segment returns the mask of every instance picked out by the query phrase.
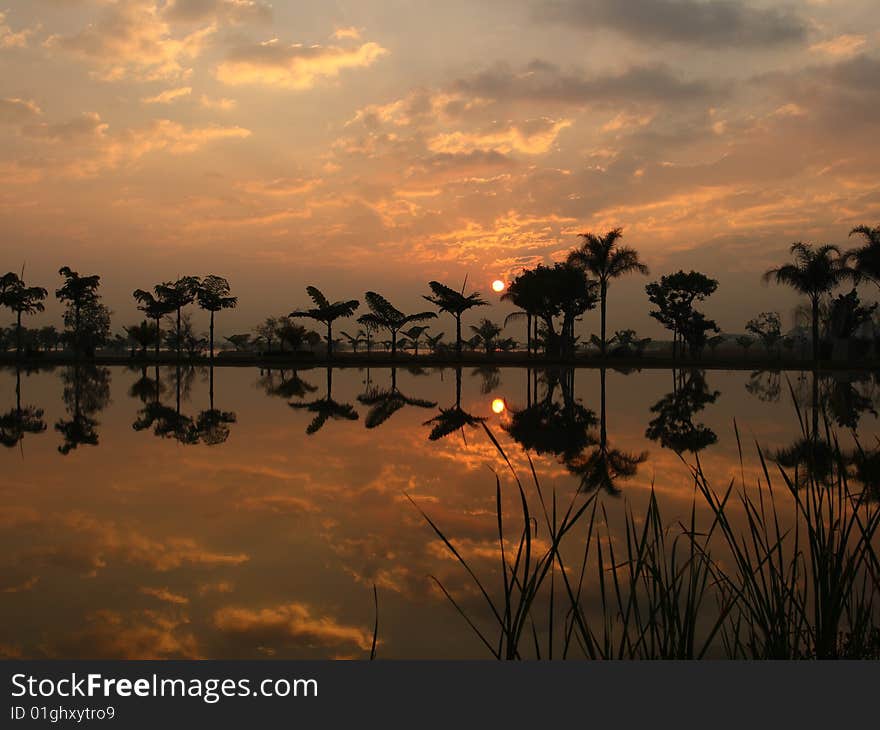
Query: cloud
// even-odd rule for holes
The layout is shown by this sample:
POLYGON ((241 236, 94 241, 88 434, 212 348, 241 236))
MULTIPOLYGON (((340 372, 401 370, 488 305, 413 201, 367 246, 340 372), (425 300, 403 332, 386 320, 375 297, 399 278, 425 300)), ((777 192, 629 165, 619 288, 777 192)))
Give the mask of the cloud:
POLYGON ((362 650, 369 650, 372 640, 371 634, 362 628, 344 625, 329 617, 316 617, 308 606, 300 602, 260 609, 228 607, 221 608, 214 615, 214 624, 219 631, 244 637, 262 645, 277 645, 318 646, 322 647, 352 645, 362 650))
POLYGON ((184 65, 200 55, 208 39, 217 30, 215 25, 206 26, 181 37, 173 36, 169 25, 164 19, 156 0, 118 0, 106 8, 97 22, 72 35, 52 35, 46 41, 47 47, 61 50, 98 67, 98 77, 107 81, 130 79, 149 81, 185 77, 191 70, 184 65))
POLYGON ((36 29, 28 28, 17 31, 15 31, 7 24, 5 12, 0 11, 0 48, 8 49, 11 48, 22 48, 27 46, 30 38, 36 31, 36 29))
POLYGON ((265 196, 275 196, 282 197, 309 192, 321 183, 321 179, 309 178, 278 178, 267 181, 258 180, 243 182, 237 186, 248 193, 265 196))
POLYGON ((299 90, 312 88, 321 80, 337 77, 343 69, 367 67, 389 52, 378 44, 370 42, 351 48, 318 45, 306 46, 301 44, 283 45, 276 39, 262 43, 240 46, 230 51, 226 58, 217 68, 217 77, 221 82, 231 85, 252 84, 299 90))
POLYGON ((498 125, 493 129, 472 133, 458 131, 438 134, 428 140, 428 148, 435 153, 466 154, 475 150, 493 150, 505 154, 515 151, 531 155, 546 153, 555 142, 560 132, 573 124, 570 119, 554 120, 546 117, 519 123, 498 125))
POLYGON ((557 66, 543 61, 534 61, 519 72, 504 63, 455 81, 452 87, 459 92, 497 100, 563 103, 581 105, 638 102, 686 101, 710 96, 716 90, 706 81, 684 80, 663 66, 633 66, 621 72, 589 75, 577 70, 564 71, 557 66))
POLYGON ((863 50, 867 41, 866 36, 853 34, 844 34, 822 42, 818 42, 810 46, 810 50, 814 52, 836 58, 852 57, 863 50))
POLYGON ((167 588, 157 588, 144 586, 140 588, 140 592, 144 594, 155 598, 161 601, 178 605, 184 605, 189 603, 189 598, 172 592, 167 588))
POLYGON ((804 40, 807 33, 807 23, 791 10, 753 7, 740 0, 621 0, 554 0, 533 5, 533 16, 538 19, 593 31, 609 29, 638 40, 648 42, 665 42, 709 46, 754 47, 771 46, 804 40))
POLYGON ((233 99, 225 98, 221 97, 217 98, 211 98, 204 94, 199 98, 199 103, 203 108, 220 111, 230 111, 236 108, 237 102, 233 99))
POLYGON ((186 96, 190 96, 192 92, 192 87, 180 87, 166 90, 154 96, 143 98, 142 102, 146 104, 169 104, 176 100, 186 96))
POLYGON ((35 102, 18 98, 0 98, 0 124, 20 124, 28 121, 38 116, 42 113, 40 108, 35 102))
POLYGON ((43 123, 25 126, 22 131, 26 136, 56 142, 72 142, 103 137, 108 129, 109 125, 103 122, 99 114, 92 112, 85 112, 74 118, 65 122, 57 123, 43 123))
POLYGON ((273 16, 271 4, 257 0, 172 0, 171 4, 165 9, 163 14, 168 20, 193 23, 204 22, 217 22, 227 24, 235 24, 249 22, 271 22, 273 16))
POLYGON ((359 40, 361 37, 362 29, 352 26, 347 27, 341 27, 336 29, 333 34, 333 38, 340 40, 348 39, 355 40, 359 40))

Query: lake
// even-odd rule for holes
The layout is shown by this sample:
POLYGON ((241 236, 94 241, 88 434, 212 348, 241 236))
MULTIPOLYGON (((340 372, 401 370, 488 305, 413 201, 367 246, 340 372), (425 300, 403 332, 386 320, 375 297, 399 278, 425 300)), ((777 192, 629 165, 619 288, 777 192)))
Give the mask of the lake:
MULTIPOLYGON (((758 446, 768 458, 768 471, 795 470, 804 429, 820 420, 847 453, 878 449, 880 384, 870 373, 769 373, 651 370, 627 373, 589 369, 548 371, 507 368, 259 370, 247 367, 134 369, 84 366, 17 374, 8 368, 0 372, 1 458, 0 656, 32 658, 367 658, 372 647, 375 584, 379 616, 377 655, 382 658, 477 658, 491 655, 433 579, 437 579, 478 626, 492 620, 477 587, 409 498, 446 534, 491 592, 501 584, 496 512, 496 473, 501 483, 507 527, 515 523, 520 500, 510 470, 483 425, 494 435, 522 482, 536 518, 535 544, 547 541, 527 456, 531 456, 545 499, 576 505, 593 496, 607 513, 610 542, 623 546, 625 509, 640 518, 653 488, 666 526, 688 523, 695 492, 690 466, 698 462, 714 489, 756 485, 763 475, 758 446), (811 421, 813 397, 821 406, 811 421)), ((855 465, 847 473, 877 494, 877 483, 855 465)), ((745 513, 737 508, 731 519, 745 530, 745 513)), ((698 498, 697 518, 704 521, 709 512, 698 498)), ((535 627, 536 640, 544 641, 545 627, 535 627)), ((565 621, 562 602, 554 610, 565 621)))

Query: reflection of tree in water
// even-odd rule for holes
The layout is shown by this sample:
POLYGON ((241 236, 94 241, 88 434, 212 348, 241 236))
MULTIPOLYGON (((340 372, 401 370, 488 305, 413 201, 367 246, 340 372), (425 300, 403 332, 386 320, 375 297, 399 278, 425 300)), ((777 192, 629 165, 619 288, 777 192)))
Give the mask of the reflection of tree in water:
POLYGON ((81 445, 98 445, 99 437, 96 429, 99 424, 96 417, 110 402, 110 369, 90 365, 78 364, 65 369, 61 376, 63 384, 63 399, 69 418, 59 420, 55 425, 55 430, 62 435, 63 442, 58 448, 60 453, 66 455, 81 445))
POLYGON ((491 393, 497 389, 501 384, 500 369, 496 367, 485 366, 481 366, 473 369, 471 375, 481 377, 482 381, 480 389, 481 394, 486 395, 491 393))
POLYGON ((871 375, 864 373, 835 373, 822 374, 820 385, 820 399, 829 416, 839 428, 853 429, 858 428, 861 418, 867 413, 877 417, 871 385, 872 379, 871 375))
POLYGON ((782 390, 781 383, 781 373, 778 371, 756 371, 751 374, 745 387, 748 392, 764 402, 778 402, 780 398, 782 390))
POLYGON ((319 431, 328 420, 342 420, 355 421, 359 419, 359 415, 351 404, 338 403, 332 399, 332 368, 327 367, 326 372, 326 394, 324 398, 305 403, 288 403, 291 408, 302 410, 316 414, 306 430, 307 435, 311 435, 319 431))
POLYGON ((607 435, 606 398, 606 368, 600 368, 600 423, 598 446, 566 462, 568 471, 580 478, 580 490, 587 493, 603 491, 610 495, 616 496, 621 493, 616 483, 636 476, 639 467, 648 457, 647 451, 636 454, 611 447, 607 435))
POLYGON ((425 426, 431 425, 432 429, 428 437, 432 441, 439 440, 457 432, 461 432, 462 438, 466 438, 465 428, 476 428, 487 419, 473 415, 461 409, 462 370, 458 366, 455 370, 456 393, 454 405, 445 409, 441 408, 438 415, 424 423, 425 426))
MULTIPOLYGON (((366 391, 358 397, 359 403, 371 407, 365 419, 365 426, 369 429, 375 428, 383 424, 395 413, 406 406, 422 408, 436 408, 436 402, 406 396, 397 388, 397 368, 391 368, 391 383, 389 389, 381 389, 368 384, 366 391)), ((420 367, 416 374, 427 374, 420 367)))
POLYGON ((294 368, 289 376, 284 368, 276 371, 271 369, 261 370, 261 375, 257 383, 258 387, 262 388, 267 395, 287 399, 304 397, 308 394, 316 391, 317 387, 299 377, 298 371, 294 368))
POLYGON ((522 410, 511 409, 509 422, 503 427, 512 437, 527 450, 531 450, 540 455, 553 455, 563 462, 578 460, 584 450, 595 443, 591 430, 597 423, 596 414, 582 405, 574 396, 572 370, 546 370, 541 377, 545 386, 543 398, 538 398, 538 383, 534 385, 535 401, 522 410), (562 399, 555 397, 558 388, 562 399))
POLYGON ((696 453, 717 442, 717 435, 708 427, 703 424, 694 424, 694 415, 716 401, 721 392, 709 390, 703 371, 695 370, 673 371, 673 391, 662 398, 651 408, 651 412, 657 414, 650 422, 646 432, 647 438, 659 442, 663 448, 667 448, 679 454, 687 451, 696 453))
POLYGON ((236 422, 237 418, 235 413, 216 409, 214 405, 214 369, 213 364, 209 368, 209 409, 200 412, 196 420, 195 426, 201 442, 209 446, 222 444, 227 440, 230 434, 230 425, 236 422))
POLYGON ((880 501, 880 439, 875 439, 874 447, 866 450, 856 438, 856 445, 849 459, 848 477, 863 488, 865 498, 875 502, 880 501))
POLYGON ((0 443, 7 447, 11 448, 21 443, 26 434, 37 434, 45 431, 47 426, 43 418, 44 410, 31 406, 22 406, 21 399, 21 371, 16 366, 16 407, 4 414, 0 415, 0 443))

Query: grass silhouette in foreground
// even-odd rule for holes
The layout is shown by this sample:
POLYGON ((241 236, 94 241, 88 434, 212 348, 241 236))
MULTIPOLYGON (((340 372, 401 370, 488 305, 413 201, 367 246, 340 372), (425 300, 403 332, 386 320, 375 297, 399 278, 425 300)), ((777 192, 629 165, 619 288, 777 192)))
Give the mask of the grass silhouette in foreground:
MULTIPOLYGON (((505 489, 496 473, 496 513, 501 586, 494 590, 479 576, 443 530, 409 497, 479 592, 486 609, 482 617, 466 610, 437 578, 432 579, 494 658, 695 659, 716 656, 753 659, 880 658, 880 586, 877 579, 880 566, 874 544, 880 522, 880 506, 851 488, 839 449, 835 450, 839 468, 833 481, 794 478, 780 466, 775 478, 760 448, 758 452, 763 476, 754 495, 746 488, 744 466, 741 488, 735 492, 734 481, 716 493, 698 460, 688 467, 694 481, 694 496, 688 521, 667 526, 652 488, 646 511, 638 515, 626 509, 623 542, 614 541, 607 513, 597 496, 574 495, 567 505, 560 505, 556 491, 545 495, 531 461, 532 490, 527 490, 489 427, 483 429, 511 471, 518 523, 510 527, 505 521, 505 489), (728 513, 742 510, 748 526, 744 534, 733 527, 728 513), (782 500, 793 506, 795 524, 786 526, 782 500), (697 523, 698 503, 709 509, 709 524, 697 523), (529 502, 537 497, 541 509, 534 515, 529 502), (566 561, 573 552, 580 557, 575 565, 566 561)), ((741 461, 743 448, 734 422, 741 461)))

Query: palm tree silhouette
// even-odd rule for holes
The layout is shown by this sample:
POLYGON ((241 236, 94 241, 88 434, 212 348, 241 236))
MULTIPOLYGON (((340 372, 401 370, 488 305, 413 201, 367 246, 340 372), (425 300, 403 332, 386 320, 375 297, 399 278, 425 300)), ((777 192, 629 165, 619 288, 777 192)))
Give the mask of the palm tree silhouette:
POLYGON ((156 286, 155 290, 159 299, 167 304, 169 311, 176 311, 176 352, 178 361, 180 360, 182 343, 181 332, 181 318, 183 308, 194 301, 198 292, 200 284, 199 278, 195 276, 184 276, 173 282, 165 282, 156 286))
POLYGON ((447 312, 454 317, 456 324, 456 353, 460 358, 462 349, 461 320, 462 315, 471 308, 488 305, 487 301, 483 300, 478 291, 465 296, 463 285, 461 293, 437 281, 432 281, 428 283, 434 295, 422 297, 437 306, 441 312, 447 312))
POLYGON ((158 286, 156 286, 156 295, 144 290, 138 289, 133 292, 134 299, 139 303, 137 308, 144 313, 147 318, 155 321, 155 331, 156 335, 154 343, 155 347, 155 355, 158 359, 162 339, 161 324, 161 319, 173 311, 173 307, 159 295, 158 286))
POLYGON ((880 286, 880 226, 872 228, 863 224, 853 229, 849 235, 860 235, 866 244, 859 248, 848 251, 844 257, 845 261, 853 264, 857 279, 864 278, 880 286))
POLYGON ((426 426, 431 425, 433 427, 428 437, 430 441, 436 441, 460 431, 465 440, 465 428, 476 428, 486 420, 486 418, 475 416, 463 410, 461 406, 462 376, 462 367, 455 367, 455 401, 454 405, 446 409, 441 408, 438 415, 422 424, 426 426))
POLYGON ((368 315, 363 315, 358 321, 362 323, 366 323, 380 329, 385 329, 391 334, 391 355, 395 358, 397 350, 397 335, 402 328, 412 323, 416 323, 436 318, 436 312, 423 312, 407 315, 397 309, 386 299, 376 292, 368 291, 365 295, 366 302, 371 311, 368 315))
POLYGON ((342 336, 347 340, 354 353, 358 353, 358 348, 362 343, 366 342, 366 333, 362 330, 358 330, 354 336, 344 331, 341 332, 342 336))
POLYGON ((48 294, 47 289, 40 287, 28 287, 20 277, 11 271, 0 277, 0 306, 11 309, 16 315, 16 353, 19 358, 21 353, 22 315, 45 311, 44 301, 48 294))
POLYGON ((491 355, 495 348, 498 336, 502 333, 502 327, 486 318, 482 318, 477 326, 471 325, 471 330, 478 339, 479 343, 482 344, 487 355, 491 355))
POLYGON ((59 453, 66 455, 81 445, 98 445, 99 437, 96 429, 99 424, 95 416, 110 403, 110 371, 106 368, 99 368, 92 365, 82 365, 78 363, 62 372, 63 392, 63 399, 70 417, 66 420, 62 419, 55 424, 55 430, 62 434, 63 442, 58 448, 59 453))
POLYGON ((808 296, 811 304, 812 316, 813 360, 815 364, 819 361, 819 309, 822 298, 843 281, 853 276, 853 272, 845 267, 839 249, 832 245, 824 245, 816 247, 797 241, 790 248, 794 261, 769 270, 764 275, 764 281, 774 281, 778 284, 789 286, 799 293, 808 296))
POLYGON ((80 355, 82 313, 83 308, 98 302, 98 296, 97 291, 100 285, 100 275, 82 276, 65 265, 59 270, 59 274, 65 279, 64 283, 55 293, 57 299, 62 302, 66 302, 74 308, 73 347, 75 354, 80 355))
POLYGON ((641 262, 635 249, 619 246, 618 242, 623 236, 622 228, 616 228, 601 236, 590 233, 579 234, 584 240, 582 246, 569 254, 568 259, 569 263, 582 268, 597 278, 599 282, 601 329, 600 339, 601 355, 604 359, 606 355, 606 316, 607 290, 612 280, 634 272, 649 275, 649 268, 641 262))
POLYGON ((580 477, 580 491, 587 493, 601 490, 612 496, 617 496, 621 493, 616 482, 631 478, 637 474, 639 466, 646 461, 648 455, 646 451, 637 454, 610 447, 607 435, 606 400, 606 372, 604 366, 600 371, 600 431, 598 446, 587 454, 582 454, 566 463, 566 466, 570 472, 580 477))
POLYGON ((424 399, 410 398, 399 391, 397 384, 397 368, 391 367, 391 385, 389 389, 380 389, 369 386, 365 393, 358 396, 358 401, 364 405, 372 407, 365 418, 365 425, 367 429, 373 429, 383 424, 396 412, 406 406, 411 406, 421 408, 435 408, 438 403, 424 399))
POLYGON ((140 346, 142 355, 146 355, 147 347, 157 342, 159 338, 158 330, 156 326, 151 324, 144 319, 140 324, 124 328, 131 340, 140 346))
POLYGON ((358 300, 347 300, 330 303, 320 290, 313 286, 308 286, 306 290, 316 307, 306 310, 298 310, 290 313, 290 318, 303 317, 310 318, 326 325, 327 331, 326 339, 328 359, 332 358, 333 349, 332 324, 336 319, 351 317, 361 304, 358 300))
POLYGON ((21 406, 21 373, 20 368, 16 367, 16 403, 15 408, 0 416, 0 442, 6 447, 11 448, 22 442, 26 434, 36 434, 44 432, 47 426, 43 418, 44 410, 31 406, 21 406))
POLYGON ((225 443, 230 435, 230 425, 236 423, 237 418, 235 413, 215 409, 214 402, 214 368, 212 364, 209 368, 209 409, 200 412, 196 419, 195 426, 201 442, 210 446, 225 443))
POLYGON ((317 387, 299 377, 298 371, 293 368, 291 377, 286 377, 286 372, 283 368, 280 370, 281 382, 277 383, 274 377, 274 371, 269 369, 262 376, 258 382, 258 385, 263 388, 267 395, 284 398, 284 399, 301 398, 307 394, 316 391, 317 387))
POLYGON ((316 414, 306 430, 307 435, 312 435, 319 431, 328 420, 340 420, 355 421, 359 420, 359 415, 351 404, 341 404, 332 399, 332 367, 327 367, 326 372, 326 397, 307 403, 288 403, 291 408, 304 410, 316 414))
POLYGON ((199 307, 210 312, 209 343, 210 361, 214 361, 214 319, 215 313, 224 309, 236 308, 238 301, 237 297, 230 296, 230 285, 225 278, 214 275, 208 275, 198 284, 196 296, 199 307))

